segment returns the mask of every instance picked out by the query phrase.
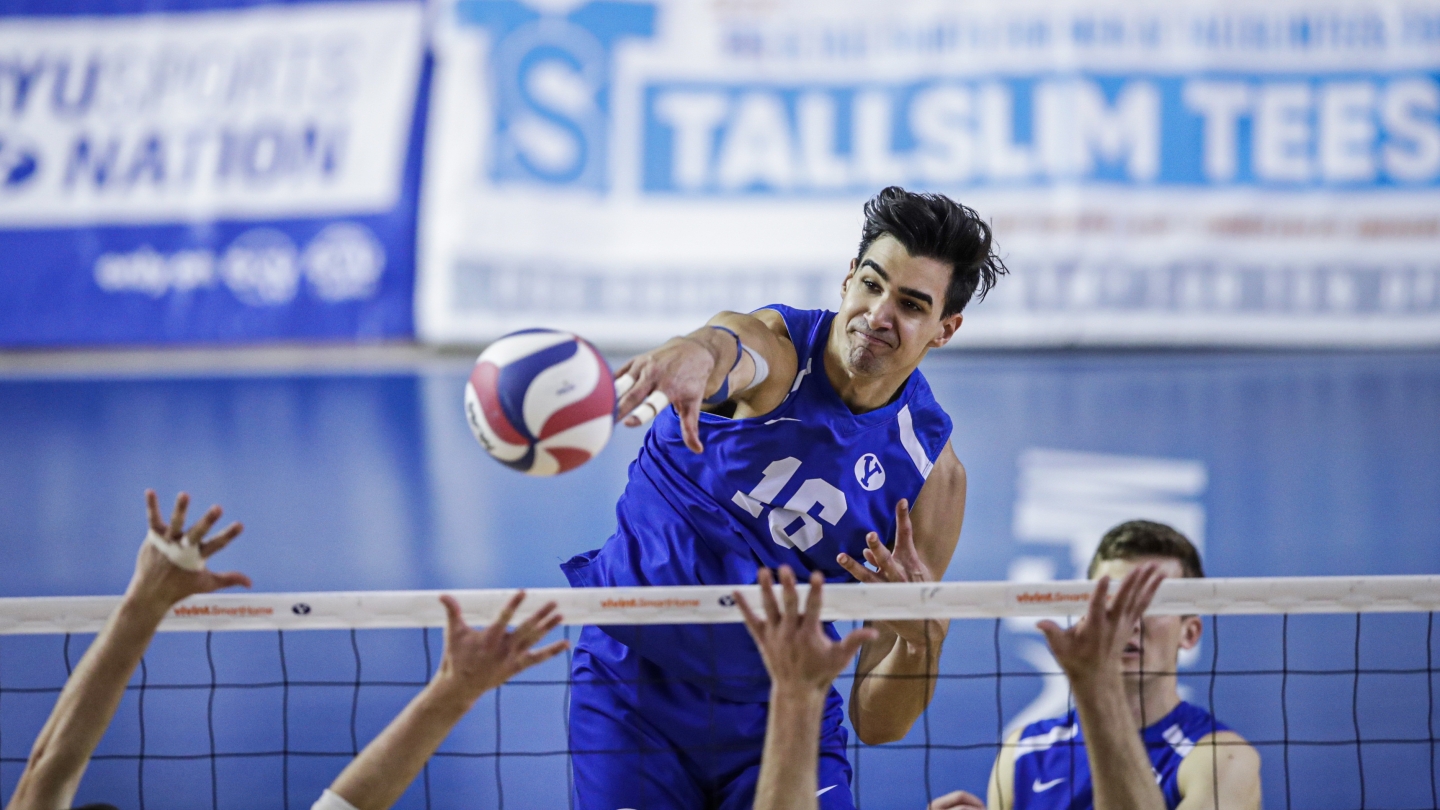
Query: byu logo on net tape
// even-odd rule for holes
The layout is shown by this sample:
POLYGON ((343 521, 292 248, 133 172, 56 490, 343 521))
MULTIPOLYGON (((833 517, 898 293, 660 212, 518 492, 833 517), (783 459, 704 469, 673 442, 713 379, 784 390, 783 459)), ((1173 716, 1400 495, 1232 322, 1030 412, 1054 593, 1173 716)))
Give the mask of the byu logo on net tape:
POLYGON ((884 485, 886 475, 884 469, 875 453, 866 453, 857 460, 854 469, 854 473, 857 480, 866 491, 874 491, 884 485))
POLYGON ((603 191, 608 185, 607 176, 611 73, 615 45, 625 37, 653 37, 656 7, 651 3, 602 0, 581 5, 563 16, 543 14, 516 0, 461 0, 456 7, 460 24, 488 29, 494 37, 489 53, 495 96, 492 176, 496 181, 582 187, 603 191))

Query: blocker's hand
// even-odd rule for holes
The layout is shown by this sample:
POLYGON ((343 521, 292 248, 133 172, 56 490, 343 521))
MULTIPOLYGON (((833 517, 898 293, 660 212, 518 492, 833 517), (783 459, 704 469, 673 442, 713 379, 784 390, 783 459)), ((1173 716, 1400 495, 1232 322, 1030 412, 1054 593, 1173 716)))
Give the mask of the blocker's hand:
MULTIPOLYGON (((908 500, 902 499, 896 505, 896 536, 893 550, 885 547, 877 533, 871 531, 866 538, 865 560, 876 570, 872 570, 843 552, 837 556, 837 562, 859 581, 867 583, 904 582, 932 582, 936 579, 915 548, 908 500)), ((874 621, 874 625, 885 628, 897 634, 917 649, 923 649, 928 644, 936 644, 943 639, 945 625, 935 620, 912 620, 908 621, 874 621)))
POLYGON ((569 641, 559 640, 544 647, 532 649, 535 644, 562 621, 555 602, 548 602, 511 632, 508 627, 525 595, 523 590, 516 593, 491 625, 481 630, 469 627, 465 622, 458 602, 451 595, 442 595, 440 599, 447 613, 447 625, 443 658, 434 680, 437 686, 453 690, 463 700, 472 703, 487 691, 499 686, 521 671, 551 658, 567 648, 569 641))
MULTIPOLYGON (((154 608, 166 610, 186 597, 234 586, 250 587, 252 583, 245 574, 237 572, 218 573, 205 569, 191 571, 177 565, 158 549, 147 542, 142 544, 136 563, 135 571, 126 593, 127 598, 139 600, 154 608)), ((178 496, 168 525, 162 520, 155 490, 146 489, 148 527, 165 543, 179 545, 182 541, 198 548, 201 557, 208 560, 243 532, 242 523, 234 523, 206 541, 206 536, 223 514, 221 507, 214 504, 189 530, 183 529, 190 496, 182 492, 178 496)))
POLYGON ((757 616, 739 591, 733 595, 775 685, 813 689, 823 694, 863 644, 876 638, 876 630, 865 628, 854 630, 838 643, 825 634, 820 619, 824 578, 819 572, 812 573, 804 612, 800 613, 795 574, 789 566, 780 566, 779 573, 782 590, 781 603, 777 603, 772 587, 774 581, 769 569, 761 569, 758 575, 764 617, 757 616))
POLYGON ((1158 563, 1148 563, 1131 570, 1122 581, 1113 599, 1107 600, 1111 578, 1103 576, 1097 583, 1084 617, 1071 628, 1062 628, 1050 619, 1039 622, 1037 626, 1045 635, 1055 658, 1072 682, 1081 682, 1105 672, 1119 676, 1124 648, 1132 636, 1165 576, 1158 563))
POLYGON ((699 412, 720 360, 717 350, 696 334, 671 339, 660 347, 631 359, 616 372, 617 380, 628 375, 635 383, 622 394, 617 405, 617 412, 627 427, 638 427, 665 406, 657 402, 657 393, 664 396, 675 408, 680 419, 683 439, 687 447, 697 454, 704 450, 699 437, 699 412), (643 404, 650 406, 632 413, 643 404))

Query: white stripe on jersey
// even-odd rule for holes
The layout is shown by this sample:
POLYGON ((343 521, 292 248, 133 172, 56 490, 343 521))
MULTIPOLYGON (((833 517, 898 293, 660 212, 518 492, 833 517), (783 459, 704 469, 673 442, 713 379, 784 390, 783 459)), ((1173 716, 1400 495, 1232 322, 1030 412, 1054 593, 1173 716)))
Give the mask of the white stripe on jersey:
POLYGON ((1180 758, 1186 757, 1195 747, 1194 742, 1187 738, 1178 724, 1174 724, 1162 733, 1163 738, 1168 742, 1180 758))
POLYGON ((897 414, 897 419, 900 430, 901 443, 924 479, 927 478, 933 468, 933 464, 928 458, 915 433, 911 414, 907 403, 897 414))
POLYGON ((1016 758, 1027 754, 1047 750, 1058 743, 1068 741, 1076 737, 1079 731, 1079 726, 1078 724, 1067 726, 1057 726, 1042 734, 1021 738, 1016 745, 1016 758))

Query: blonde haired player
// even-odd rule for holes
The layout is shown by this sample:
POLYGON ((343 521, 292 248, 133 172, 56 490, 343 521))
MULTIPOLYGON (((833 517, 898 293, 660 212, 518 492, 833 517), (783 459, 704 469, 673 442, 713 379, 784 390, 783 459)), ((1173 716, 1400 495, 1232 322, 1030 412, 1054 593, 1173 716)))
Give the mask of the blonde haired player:
MULTIPOLYGON (((1199 644, 1203 628, 1199 616, 1143 616, 1164 577, 1204 577, 1196 548, 1179 532, 1164 524, 1135 520, 1107 531, 1092 559, 1088 577, 1099 580, 1087 614, 1068 630, 1048 621, 1039 623, 1056 659, 1069 678, 1076 707, 1063 717, 1031 724, 1009 736, 996 759, 989 783, 988 802, 992 810, 1080 810, 1084 808, 1258 810, 1261 802, 1259 754, 1243 738, 1202 709, 1179 699, 1176 674, 1179 652, 1199 644), (1107 599, 1112 581, 1121 580, 1113 599, 1107 599)), ((987 807, 977 796, 959 790, 933 801, 929 810, 987 807)))

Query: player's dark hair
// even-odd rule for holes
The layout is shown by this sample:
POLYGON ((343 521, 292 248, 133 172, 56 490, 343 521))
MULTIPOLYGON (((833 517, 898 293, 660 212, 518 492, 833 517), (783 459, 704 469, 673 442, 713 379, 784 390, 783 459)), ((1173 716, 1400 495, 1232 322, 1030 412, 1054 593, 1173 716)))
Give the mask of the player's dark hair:
POLYGON ((1182 533, 1165 524, 1144 520, 1132 520, 1114 527, 1104 535, 1090 563, 1087 576, 1093 577, 1096 569, 1101 562, 1111 560, 1131 560, 1142 557, 1158 557, 1175 559, 1181 562, 1184 578, 1201 578, 1205 576, 1200 557, 1194 546, 1182 533))
POLYGON ((974 210, 939 194, 914 193, 897 186, 891 186, 882 190, 864 205, 865 220, 857 258, 862 258, 874 241, 884 234, 889 234, 902 244, 911 256, 930 258, 950 264, 953 268, 941 313, 942 318, 962 311, 976 293, 981 300, 1007 269, 993 249, 992 229, 974 210))

